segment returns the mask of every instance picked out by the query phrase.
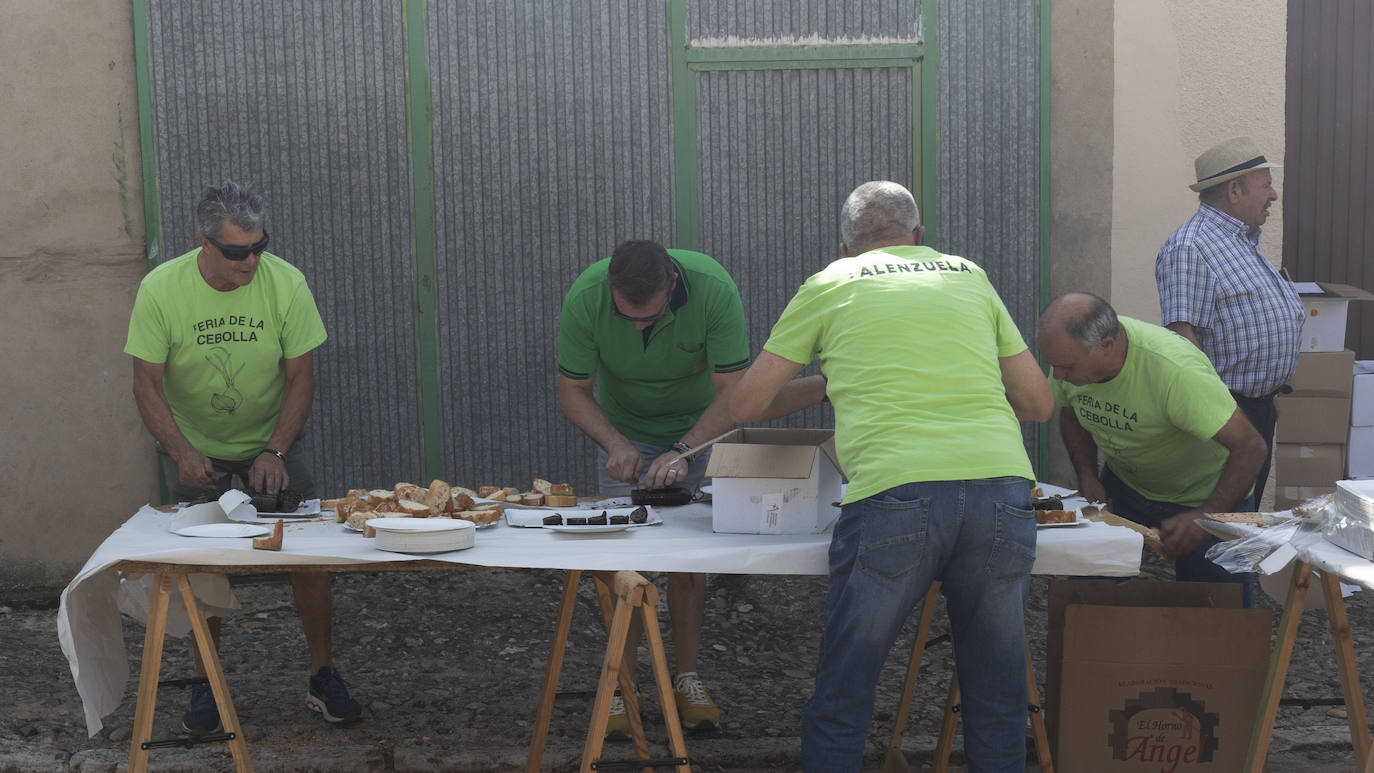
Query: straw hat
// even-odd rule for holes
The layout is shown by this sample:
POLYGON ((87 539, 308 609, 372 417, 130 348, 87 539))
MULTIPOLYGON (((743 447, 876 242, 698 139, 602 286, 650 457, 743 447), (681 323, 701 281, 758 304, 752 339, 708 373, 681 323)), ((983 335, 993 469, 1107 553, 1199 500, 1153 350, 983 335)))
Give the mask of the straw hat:
POLYGON ((1197 182, 1189 186, 1192 191, 1201 191, 1241 176, 1258 169, 1280 167, 1280 164, 1267 161, 1249 137, 1236 137, 1225 141, 1209 149, 1196 158, 1195 163, 1197 182))

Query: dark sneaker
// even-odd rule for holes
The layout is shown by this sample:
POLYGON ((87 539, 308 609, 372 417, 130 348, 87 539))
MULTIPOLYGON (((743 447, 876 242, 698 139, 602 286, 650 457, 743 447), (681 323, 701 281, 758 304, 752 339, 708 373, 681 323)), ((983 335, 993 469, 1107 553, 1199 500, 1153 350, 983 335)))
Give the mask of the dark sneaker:
POLYGON ((333 667, 322 667, 311 679, 306 704, 311 710, 321 713, 326 721, 338 724, 348 724, 361 718, 361 705, 350 697, 346 684, 333 667))
POLYGON ((221 728, 220 716, 210 686, 204 683, 191 685, 190 710, 183 714, 183 729, 195 736, 218 732, 221 728))

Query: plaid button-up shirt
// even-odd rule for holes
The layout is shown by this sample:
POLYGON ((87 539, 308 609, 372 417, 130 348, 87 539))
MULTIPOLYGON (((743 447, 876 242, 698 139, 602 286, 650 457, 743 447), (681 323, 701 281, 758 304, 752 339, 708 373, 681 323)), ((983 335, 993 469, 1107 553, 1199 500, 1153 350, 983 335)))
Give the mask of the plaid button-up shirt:
POLYGON ((1295 290, 1257 249, 1259 229, 1252 235, 1244 223, 1208 205, 1200 204, 1197 212, 1166 241, 1158 254, 1155 271, 1161 306, 1161 325, 1179 321, 1192 325, 1200 346, 1231 391, 1249 397, 1261 397, 1272 394, 1288 381, 1296 369, 1305 310, 1295 290))

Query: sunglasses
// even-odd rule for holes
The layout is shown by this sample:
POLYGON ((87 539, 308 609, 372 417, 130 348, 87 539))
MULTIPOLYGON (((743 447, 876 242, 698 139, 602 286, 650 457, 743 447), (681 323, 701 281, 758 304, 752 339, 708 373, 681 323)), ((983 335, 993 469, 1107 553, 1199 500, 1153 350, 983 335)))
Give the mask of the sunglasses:
POLYGON ((226 259, 237 262, 245 260, 251 255, 260 255, 267 248, 269 241, 269 235, 264 231, 264 235, 262 239, 251 245, 226 245, 219 242, 214 238, 206 236, 207 240, 219 250, 226 259))
POLYGON ((630 316, 621 312, 612 298, 612 313, 619 318, 636 323, 651 323, 659 320, 666 316, 669 310, 670 300, 666 300, 662 309, 657 313, 649 316, 639 317, 630 316))

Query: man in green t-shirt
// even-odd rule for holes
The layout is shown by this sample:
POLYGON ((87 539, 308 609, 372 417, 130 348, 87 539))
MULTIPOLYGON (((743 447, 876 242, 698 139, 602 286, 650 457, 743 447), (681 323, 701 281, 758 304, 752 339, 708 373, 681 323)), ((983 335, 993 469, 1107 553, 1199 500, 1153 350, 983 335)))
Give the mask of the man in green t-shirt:
MULTIPOLYGON (((686 250, 668 250, 651 241, 627 241, 577 276, 562 306, 558 344, 558 401, 566 417, 598 444, 598 480, 601 495, 627 495, 632 488, 697 487, 703 477, 709 453, 676 461, 681 453, 731 429, 725 402, 750 360, 743 308, 736 285, 724 268, 709 256, 686 250), (592 389, 598 379, 600 401, 592 389)), ((674 645, 676 705, 684 727, 707 730, 719 725, 719 711, 696 675, 705 597, 705 574, 669 573, 667 599, 674 645)), ((629 726, 621 696, 615 696, 607 737, 626 738, 629 726)), ((631 628, 632 642, 638 638, 638 627, 631 628)))
POLYGON ((736 422, 767 420, 803 407, 784 399, 786 387, 805 364, 818 359, 826 382, 809 403, 829 396, 835 411, 837 454, 849 482, 831 542, 825 620, 813 696, 802 713, 802 769, 830 773, 860 770, 880 670, 904 621, 936 580, 946 598, 963 701, 965 752, 971 770, 1022 770, 1025 759, 1024 732, 1027 715, 1024 609, 1035 552, 1036 525, 1030 499, 1032 471, 1017 420, 1047 421, 1054 407, 1046 379, 984 271, 971 261, 921 246, 924 231, 913 195, 898 183, 881 181, 862 184, 849 195, 841 211, 842 257, 805 281, 781 315, 759 357, 736 389, 730 410, 736 422))
MULTIPOLYGON (((195 208, 200 247, 153 269, 141 283, 131 317, 125 351, 133 358, 134 396, 144 423, 175 468, 167 485, 176 499, 185 501, 239 487, 274 495, 287 487, 305 496, 314 496, 309 461, 295 444, 310 413, 314 394, 313 352, 326 338, 323 323, 302 273, 267 250, 265 201, 251 185, 227 182, 208 188, 195 208)), ((332 723, 348 723, 361 717, 361 709, 332 665, 332 595, 328 573, 291 573, 290 578, 312 664, 306 705, 332 723)), ((182 718, 185 729, 197 735, 215 731, 221 723, 210 689, 204 684, 192 687, 191 708, 182 718)), ((211 617, 210 630, 218 648, 220 617, 211 617)))
POLYGON ((1039 344, 1043 360, 1052 367, 1051 387, 1061 408, 1059 426, 1077 476, 1079 492, 1090 501, 1109 502, 1114 513, 1158 530, 1167 555, 1175 560, 1178 580, 1235 582, 1243 584, 1246 606, 1253 605, 1253 575, 1230 573, 1205 558, 1206 549, 1216 541, 1193 522, 1208 513, 1253 509, 1251 494, 1255 476, 1267 453, 1267 445, 1243 413, 1206 356, 1187 340, 1168 329, 1118 315, 1104 299, 1076 292, 1051 302, 1040 319, 1039 344), (1099 476, 1098 451, 1106 459, 1099 476))

